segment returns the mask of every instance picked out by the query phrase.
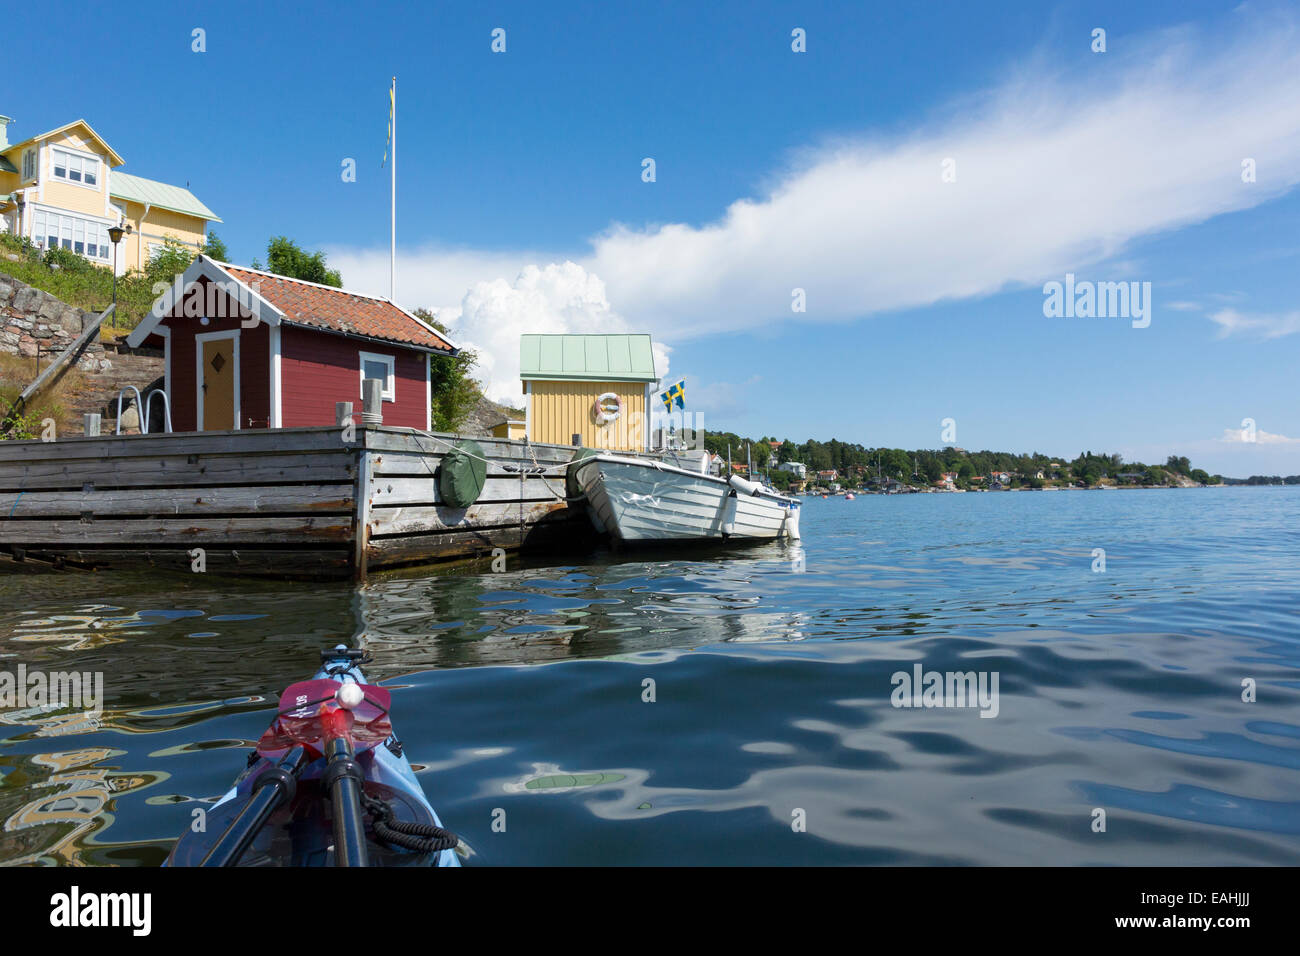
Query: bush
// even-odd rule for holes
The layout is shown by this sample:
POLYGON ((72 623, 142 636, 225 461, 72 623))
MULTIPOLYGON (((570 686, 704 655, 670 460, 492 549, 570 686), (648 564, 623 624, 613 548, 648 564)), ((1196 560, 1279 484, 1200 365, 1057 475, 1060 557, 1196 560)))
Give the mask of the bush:
POLYGON ((43 261, 47 267, 55 268, 68 273, 87 273, 97 267, 83 256, 71 250, 60 247, 52 247, 44 252, 43 261))

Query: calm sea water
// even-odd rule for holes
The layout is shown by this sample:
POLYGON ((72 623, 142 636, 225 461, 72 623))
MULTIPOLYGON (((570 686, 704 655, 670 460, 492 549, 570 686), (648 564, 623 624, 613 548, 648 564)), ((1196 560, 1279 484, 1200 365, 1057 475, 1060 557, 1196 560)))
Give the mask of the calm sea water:
POLYGON ((75 714, 0 713, 0 863, 158 865, 198 804, 224 792, 268 721, 280 689, 311 674, 320 646, 361 642, 376 655, 369 674, 393 687, 395 722, 432 803, 472 849, 471 864, 1300 864, 1300 488, 1251 489, 926 495, 807 501, 801 547, 774 544, 731 550, 593 555, 579 560, 384 577, 365 588, 111 574, 0 576, 0 669, 103 671, 106 709, 95 725, 75 714), (924 671, 973 671, 998 678, 998 716, 984 719, 977 708, 895 708, 895 673, 924 671), (1094 832, 1095 810, 1105 810, 1105 832, 1094 832))

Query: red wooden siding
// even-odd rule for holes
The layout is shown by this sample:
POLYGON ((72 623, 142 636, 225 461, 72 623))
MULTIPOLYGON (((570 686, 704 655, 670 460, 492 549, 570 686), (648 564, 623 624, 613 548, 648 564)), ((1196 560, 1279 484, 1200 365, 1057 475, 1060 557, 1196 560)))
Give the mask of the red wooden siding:
POLYGON ((382 402, 385 425, 424 429, 427 424, 427 398, 424 354, 393 345, 365 342, 293 326, 281 326, 282 426, 290 427, 334 424, 335 402, 352 401, 356 420, 361 420, 360 352, 395 356, 395 401, 382 402))
MULTIPOLYGON (((251 328, 241 328, 240 318, 213 318, 204 326, 199 318, 184 316, 184 300, 163 323, 170 329, 171 411, 174 431, 196 431, 197 398, 195 372, 195 338, 196 334, 239 329, 240 377, 240 428, 269 426, 270 404, 269 328, 261 322, 251 328)), ((207 293, 193 290, 186 296, 207 293)), ((231 305, 226 314, 234 314, 235 306, 231 305)), ((207 280, 200 278, 199 283, 206 287, 207 280)))

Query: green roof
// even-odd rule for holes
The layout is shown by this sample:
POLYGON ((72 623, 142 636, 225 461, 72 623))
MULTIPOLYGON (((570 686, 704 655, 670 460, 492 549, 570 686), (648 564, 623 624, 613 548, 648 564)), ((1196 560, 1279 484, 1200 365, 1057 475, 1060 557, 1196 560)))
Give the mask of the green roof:
POLYGON ((17 173, 18 171, 16 167, 4 156, 0 154, 0 171, 11 173, 17 173))
POLYGON ((521 378, 527 380, 653 382, 656 378, 650 334, 525 334, 521 336, 520 353, 521 378))
POLYGON ((110 192, 112 197, 148 205, 220 223, 220 218, 200 201, 187 189, 115 171, 110 174, 110 192))

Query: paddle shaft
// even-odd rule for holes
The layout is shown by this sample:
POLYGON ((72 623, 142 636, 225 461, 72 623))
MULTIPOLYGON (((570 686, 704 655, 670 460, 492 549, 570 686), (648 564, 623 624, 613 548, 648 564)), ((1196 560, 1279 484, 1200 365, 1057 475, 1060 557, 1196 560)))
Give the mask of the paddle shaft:
POLYGON ((352 743, 345 735, 339 735, 329 739, 326 745, 327 767, 326 771, 333 811, 334 858, 335 866, 352 867, 364 867, 369 866, 364 823, 360 802, 361 773, 355 761, 352 743))
POLYGON ((222 867, 235 865, 275 810, 293 797, 297 777, 308 761, 304 747, 298 746, 288 751, 272 769, 264 772, 243 808, 218 839, 199 865, 222 867))

